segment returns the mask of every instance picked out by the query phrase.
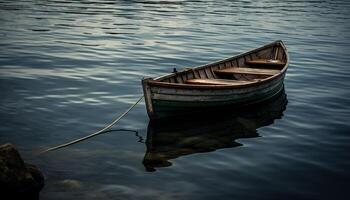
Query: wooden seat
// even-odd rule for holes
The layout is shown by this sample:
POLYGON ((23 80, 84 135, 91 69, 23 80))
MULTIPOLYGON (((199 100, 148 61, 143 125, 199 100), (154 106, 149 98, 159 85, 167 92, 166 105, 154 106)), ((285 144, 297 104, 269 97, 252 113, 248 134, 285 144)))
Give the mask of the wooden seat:
POLYGON ((221 79, 188 79, 190 80, 186 80, 185 83, 190 84, 208 85, 238 85, 250 83, 254 82, 256 81, 245 81, 239 80, 221 79))
POLYGON ((229 68, 218 70, 213 71, 217 74, 240 74, 257 75, 272 76, 279 73, 280 71, 281 70, 267 69, 249 68, 245 68, 239 67, 241 68, 229 68))
POLYGON ((246 64, 251 66, 272 67, 281 67, 285 66, 286 63, 283 62, 279 60, 265 59, 258 59, 256 60, 252 60, 244 62, 246 63, 246 64))

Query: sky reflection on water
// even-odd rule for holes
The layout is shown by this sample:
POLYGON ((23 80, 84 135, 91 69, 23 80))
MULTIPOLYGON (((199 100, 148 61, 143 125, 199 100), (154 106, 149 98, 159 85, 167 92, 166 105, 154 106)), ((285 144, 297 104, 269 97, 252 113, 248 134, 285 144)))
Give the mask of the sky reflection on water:
MULTIPOLYGON (((46 174, 46 185, 41 194, 41 199, 212 199, 350 199, 347 191, 350 142, 349 132, 350 106, 350 72, 348 65, 350 58, 349 12, 350 3, 344 0, 328 1, 275 1, 271 0, 255 1, 168 1, 142 0, 124 1, 8 1, 0 1, 0 143, 10 142, 16 144, 26 160, 39 166, 46 174), (285 81, 285 89, 288 99, 288 104, 282 119, 276 119, 273 124, 255 129, 259 137, 234 140, 243 146, 232 148, 225 148, 210 152, 189 154, 168 160, 172 166, 158 168, 152 173, 146 171, 143 162, 147 147, 132 133, 112 132, 46 155, 35 156, 36 152, 85 135, 102 127, 127 109, 142 93, 140 81, 143 77, 161 75, 170 71, 175 67, 179 69, 202 64, 240 53, 273 41, 282 39, 289 50, 291 61, 285 81)), ((143 101, 114 128, 138 130, 140 136, 147 140, 148 119, 143 101)))

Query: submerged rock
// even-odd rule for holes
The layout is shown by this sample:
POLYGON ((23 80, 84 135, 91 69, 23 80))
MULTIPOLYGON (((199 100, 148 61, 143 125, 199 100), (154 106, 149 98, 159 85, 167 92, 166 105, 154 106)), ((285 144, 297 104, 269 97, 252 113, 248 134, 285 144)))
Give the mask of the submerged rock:
POLYGON ((24 163, 19 153, 15 147, 11 144, 0 145, 0 198, 3 199, 39 199, 39 191, 43 188, 44 184, 44 176, 36 166, 24 163))
POLYGON ((82 187, 82 185, 80 181, 76 180, 68 179, 64 179, 66 180, 63 180, 59 182, 58 181, 58 185, 64 188, 72 190, 70 189, 78 189, 82 187))

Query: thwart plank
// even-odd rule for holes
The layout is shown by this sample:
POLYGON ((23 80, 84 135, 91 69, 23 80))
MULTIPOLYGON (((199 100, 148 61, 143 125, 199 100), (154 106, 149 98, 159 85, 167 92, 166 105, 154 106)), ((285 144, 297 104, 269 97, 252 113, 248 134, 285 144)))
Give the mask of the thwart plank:
POLYGON ((261 67, 265 66, 268 67, 266 66, 277 67, 283 67, 286 63, 283 62, 279 60, 274 60, 262 59, 258 59, 256 60, 252 60, 244 62, 248 65, 255 66, 263 66, 261 67))
POLYGON ((185 83, 189 84, 193 84, 210 85, 240 85, 254 82, 256 81, 246 81, 238 80, 220 79, 190 79, 185 81, 187 82, 185 83))
POLYGON ((265 69, 249 68, 245 68, 242 67, 238 68, 230 68, 218 70, 213 71, 218 74, 241 74, 258 75, 263 75, 272 76, 279 73, 281 71, 279 70, 269 69, 265 69))

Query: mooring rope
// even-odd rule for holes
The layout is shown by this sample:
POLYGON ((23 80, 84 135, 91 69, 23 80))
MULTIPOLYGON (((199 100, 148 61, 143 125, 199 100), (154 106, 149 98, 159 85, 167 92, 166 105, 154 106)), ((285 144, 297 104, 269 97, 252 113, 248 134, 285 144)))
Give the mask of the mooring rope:
POLYGON ((117 123, 137 105, 143 98, 143 96, 142 96, 131 106, 121 115, 117 118, 111 123, 102 129, 86 136, 80 138, 54 147, 52 147, 41 152, 40 155, 41 153, 45 153, 47 152, 56 150, 61 148, 66 147, 71 145, 85 140, 98 135, 105 132, 110 128, 117 123))

